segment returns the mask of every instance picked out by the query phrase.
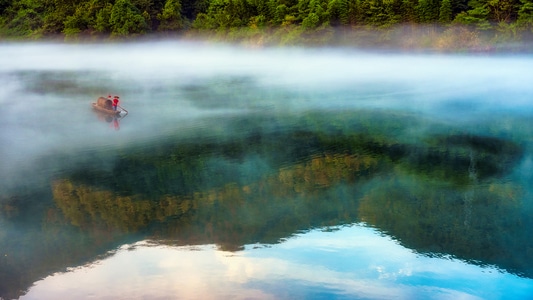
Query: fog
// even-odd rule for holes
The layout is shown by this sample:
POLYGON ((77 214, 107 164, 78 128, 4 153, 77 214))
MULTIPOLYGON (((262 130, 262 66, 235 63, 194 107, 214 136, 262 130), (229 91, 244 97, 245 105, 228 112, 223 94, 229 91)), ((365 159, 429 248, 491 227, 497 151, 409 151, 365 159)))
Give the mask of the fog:
POLYGON ((1 151, 0 174, 3 189, 29 179, 28 175, 39 171, 32 168, 33 164, 50 154, 61 153, 73 163, 83 159, 84 151, 101 147, 148 143, 155 136, 178 132, 184 137, 199 134, 221 134, 224 130, 224 119, 254 113, 299 113, 315 109, 344 110, 367 108, 415 112, 432 119, 440 119, 444 122, 473 122, 480 116, 491 117, 503 114, 514 114, 528 117, 532 111, 533 85, 533 56, 489 56, 389 53, 343 48, 270 48, 258 49, 202 42, 158 41, 136 43, 106 44, 7 43, 0 45, 0 78, 2 85, 0 92, 0 139, 1 151), (90 103, 107 94, 120 95, 122 106, 130 112, 120 123, 120 130, 113 130, 111 123, 100 120, 91 109, 90 103))

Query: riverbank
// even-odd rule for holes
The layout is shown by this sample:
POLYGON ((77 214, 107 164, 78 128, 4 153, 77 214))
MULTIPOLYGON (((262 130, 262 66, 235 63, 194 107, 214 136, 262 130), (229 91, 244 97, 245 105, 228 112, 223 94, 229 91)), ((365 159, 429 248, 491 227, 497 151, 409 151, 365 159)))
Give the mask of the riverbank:
POLYGON ((149 33, 141 35, 116 37, 86 33, 68 36, 62 34, 42 36, 24 37, 7 37, 0 35, 0 42, 12 42, 45 41, 74 43, 115 42, 122 42, 167 39, 180 39, 221 43, 229 43, 251 48, 276 47, 344 47, 378 51, 421 52, 458 53, 533 53, 533 33, 523 31, 481 30, 471 27, 457 25, 449 26, 430 25, 426 26, 413 24, 382 28, 365 26, 355 27, 338 27, 324 26, 313 30, 305 29, 300 26, 288 26, 265 28, 258 28, 250 27, 208 30, 189 29, 178 34, 149 33))

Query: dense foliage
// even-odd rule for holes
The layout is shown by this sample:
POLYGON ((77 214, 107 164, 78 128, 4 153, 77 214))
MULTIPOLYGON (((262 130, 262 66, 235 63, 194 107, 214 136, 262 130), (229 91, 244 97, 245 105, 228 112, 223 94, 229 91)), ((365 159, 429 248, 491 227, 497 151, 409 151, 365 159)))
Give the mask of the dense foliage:
POLYGON ((83 0, 79 1, 67 0, 0 0, 0 36, 9 37, 32 37, 37 38, 57 35, 72 38, 81 36, 88 37, 110 37, 135 36, 151 33, 180 34, 194 30, 207 30, 227 33, 237 29, 258 30, 283 29, 283 33, 322 31, 333 28, 368 27, 389 28, 399 24, 450 25, 466 25, 478 31, 491 31, 500 38, 514 38, 533 32, 533 0, 267 0, 263 1, 253 0, 83 0))

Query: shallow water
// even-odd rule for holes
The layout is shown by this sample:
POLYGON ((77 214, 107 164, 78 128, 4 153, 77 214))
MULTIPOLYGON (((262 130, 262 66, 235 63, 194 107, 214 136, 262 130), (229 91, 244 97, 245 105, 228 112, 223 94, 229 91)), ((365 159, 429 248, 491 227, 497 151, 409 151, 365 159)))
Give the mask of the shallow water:
POLYGON ((89 298, 97 299, 140 298, 216 299, 225 298, 289 299, 300 298, 377 299, 517 299, 533 295, 533 261, 531 172, 532 56, 417 55, 363 52, 351 49, 248 49, 225 45, 163 41, 148 43, 81 45, 41 44, 0 44, 0 105, 0 191, 0 297, 28 299, 89 298), (90 104, 106 94, 119 95, 127 113, 115 119, 93 112, 90 104))

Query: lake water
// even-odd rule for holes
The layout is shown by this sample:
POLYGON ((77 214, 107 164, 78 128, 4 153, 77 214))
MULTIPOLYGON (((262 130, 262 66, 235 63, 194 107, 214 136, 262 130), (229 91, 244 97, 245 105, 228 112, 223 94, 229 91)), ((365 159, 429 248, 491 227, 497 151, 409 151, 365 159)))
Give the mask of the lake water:
POLYGON ((118 44, 69 45, 42 43, 0 44, 0 299, 528 299, 533 298, 533 138, 533 55, 452 55, 389 53, 340 49, 269 48, 257 49, 197 42, 156 41, 118 44), (115 119, 92 111, 91 103, 108 94, 119 95, 126 113, 115 119))

